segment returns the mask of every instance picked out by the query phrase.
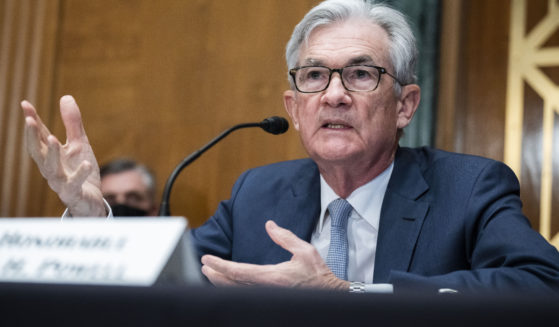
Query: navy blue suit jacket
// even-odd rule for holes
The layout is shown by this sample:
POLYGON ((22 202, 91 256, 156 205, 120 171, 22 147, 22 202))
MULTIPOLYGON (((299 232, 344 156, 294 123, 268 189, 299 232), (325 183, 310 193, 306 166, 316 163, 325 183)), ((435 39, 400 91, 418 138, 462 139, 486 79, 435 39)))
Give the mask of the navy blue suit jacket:
MULTIPOLYGON (((450 288, 465 291, 500 290, 546 290, 559 291, 559 252, 531 228, 521 211, 518 182, 513 172, 504 164, 490 159, 423 148, 417 149, 399 148, 395 158, 394 169, 387 188, 381 211, 374 276, 374 283, 393 283, 396 290, 450 288)), ((221 203, 216 212, 204 225, 191 232, 199 255, 212 254, 234 261, 261 264, 272 264, 290 260, 291 254, 272 242, 263 225, 269 219, 290 230, 303 240, 309 241, 320 214, 320 185, 318 168, 311 159, 303 159, 273 164, 247 171, 236 182, 230 199, 221 203)))

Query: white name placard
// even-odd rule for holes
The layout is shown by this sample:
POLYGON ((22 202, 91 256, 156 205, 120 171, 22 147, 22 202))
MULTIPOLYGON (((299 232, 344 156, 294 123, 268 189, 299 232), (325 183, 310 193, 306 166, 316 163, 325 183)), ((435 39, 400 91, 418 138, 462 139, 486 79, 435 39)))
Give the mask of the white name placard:
POLYGON ((157 282, 186 284, 200 282, 200 266, 190 245, 186 218, 180 217, 167 218, 156 217, 150 218, 105 219, 97 218, 81 218, 60 220, 60 218, 0 218, 0 282, 66 283, 150 286, 157 282))

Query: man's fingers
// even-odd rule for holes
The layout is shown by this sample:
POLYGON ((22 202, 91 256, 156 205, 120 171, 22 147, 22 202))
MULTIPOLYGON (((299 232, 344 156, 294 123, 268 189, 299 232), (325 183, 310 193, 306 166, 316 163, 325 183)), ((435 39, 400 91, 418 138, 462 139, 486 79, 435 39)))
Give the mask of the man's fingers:
POLYGON ((64 176, 64 171, 60 161, 60 144, 58 140, 52 135, 47 138, 48 145, 48 149, 45 162, 44 163, 44 171, 47 175, 45 177, 50 180, 50 177, 56 176, 56 180, 58 180, 64 176))
POLYGON ((36 111, 34 107, 29 101, 25 100, 24 100, 20 103, 24 116, 27 117, 33 117, 31 118, 37 119, 38 117, 36 111))
POLYGON ((226 277, 236 284, 241 285, 251 285, 255 283, 264 283, 266 279, 264 276, 268 266, 264 265, 259 265, 240 263, 229 261, 210 255, 204 255, 202 258, 202 265, 207 266, 206 271, 209 267, 214 271, 226 277))
POLYGON ((31 103, 25 100, 21 102, 21 106, 25 119, 26 127, 35 127, 37 133, 38 140, 46 143, 46 138, 51 134, 47 127, 43 124, 35 109, 31 103))
POLYGON ((228 275, 231 271, 232 262, 230 261, 224 260, 215 256, 211 255, 204 255, 202 258, 202 264, 210 267, 216 271, 228 275))
POLYGON ((206 265, 202 266, 202 272, 210 281, 213 285, 218 286, 234 286, 239 285, 239 284, 226 277, 226 276, 218 272, 210 267, 206 265))
POLYGON ((23 100, 20 104, 25 118, 31 118, 39 123, 40 123, 40 119, 38 115, 37 114, 36 110, 32 104, 28 101, 27 100, 23 100))
POLYGON ((303 249, 309 245, 308 243, 302 240, 290 231, 279 226, 273 221, 270 220, 265 223, 266 230, 268 234, 273 241, 284 249, 288 251, 293 254, 299 250, 303 249))
POLYGON ((40 140, 39 133, 36 121, 30 117, 25 118, 25 133, 26 147, 28 152, 31 156, 37 163, 41 163, 43 159, 43 153, 42 155, 44 144, 40 140))
POLYGON ((80 140, 86 136, 85 131, 83 127, 80 110, 77 104, 72 96, 67 95, 60 98, 60 110, 63 122, 66 130, 67 138, 68 142, 75 140, 80 140))

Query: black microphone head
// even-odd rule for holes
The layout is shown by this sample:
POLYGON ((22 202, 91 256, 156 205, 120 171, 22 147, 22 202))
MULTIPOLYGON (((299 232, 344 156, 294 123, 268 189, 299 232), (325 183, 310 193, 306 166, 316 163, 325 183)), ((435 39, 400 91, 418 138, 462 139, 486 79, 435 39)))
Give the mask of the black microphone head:
POLYGON ((289 126, 288 122, 285 118, 277 116, 273 116, 263 120, 260 124, 260 127, 267 132, 273 134, 280 134, 284 133, 288 130, 289 126))

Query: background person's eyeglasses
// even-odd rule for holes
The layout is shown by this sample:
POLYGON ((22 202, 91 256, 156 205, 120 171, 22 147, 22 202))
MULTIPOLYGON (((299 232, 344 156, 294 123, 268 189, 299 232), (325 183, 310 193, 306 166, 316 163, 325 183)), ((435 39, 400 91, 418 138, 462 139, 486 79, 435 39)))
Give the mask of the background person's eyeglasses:
POLYGON ((380 83, 381 75, 385 74, 391 77, 402 86, 403 84, 393 75, 387 72, 385 68, 371 65, 352 65, 337 69, 333 69, 323 66, 303 66, 290 69, 289 73, 292 77, 297 90, 302 93, 313 93, 320 92, 328 88, 333 73, 337 72, 341 77, 342 84, 346 90, 359 92, 372 91, 376 89, 380 83))

